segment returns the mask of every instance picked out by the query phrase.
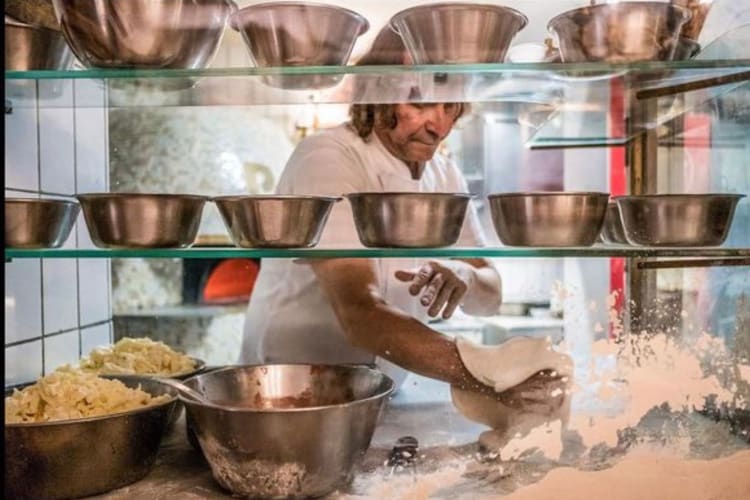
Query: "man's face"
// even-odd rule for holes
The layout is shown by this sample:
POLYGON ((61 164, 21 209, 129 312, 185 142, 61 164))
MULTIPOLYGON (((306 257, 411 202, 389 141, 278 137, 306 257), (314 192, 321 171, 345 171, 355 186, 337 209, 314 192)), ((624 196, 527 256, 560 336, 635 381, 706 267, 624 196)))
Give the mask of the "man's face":
POLYGON ((406 162, 425 162, 432 159, 440 143, 448 135, 456 121, 460 112, 460 107, 455 104, 396 104, 395 111, 397 126, 393 129, 381 129, 379 136, 389 150, 397 157, 406 162))

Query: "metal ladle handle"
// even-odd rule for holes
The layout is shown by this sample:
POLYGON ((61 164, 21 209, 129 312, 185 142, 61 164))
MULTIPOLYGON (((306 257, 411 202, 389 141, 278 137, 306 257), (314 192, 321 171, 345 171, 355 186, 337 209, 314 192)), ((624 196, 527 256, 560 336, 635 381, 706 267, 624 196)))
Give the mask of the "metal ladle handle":
POLYGON ((204 395, 179 381, 179 380, 167 378, 164 378, 159 381, 170 386, 179 391, 180 394, 186 398, 202 404, 213 405, 210 401, 205 398, 204 395))

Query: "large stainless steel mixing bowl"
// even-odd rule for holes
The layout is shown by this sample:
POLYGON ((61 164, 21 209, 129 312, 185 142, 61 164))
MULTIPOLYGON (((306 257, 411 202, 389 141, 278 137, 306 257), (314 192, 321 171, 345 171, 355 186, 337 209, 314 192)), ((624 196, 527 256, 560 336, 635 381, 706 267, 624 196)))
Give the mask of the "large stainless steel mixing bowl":
POLYGON ((528 22, 526 16, 511 8, 495 5, 460 3, 438 3, 413 7, 397 13, 391 19, 390 24, 393 29, 400 34, 415 64, 497 63, 503 61, 513 38, 528 22))
MULTIPOLYGON (((52 499, 75 498, 103 493, 135 482, 146 476, 153 467, 161 440, 166 432, 169 419, 177 402, 176 397, 166 402, 135 410, 104 416, 44 423, 18 424, 5 424, 5 466, 4 497, 11 499, 52 499)), ((153 379, 129 376, 116 378, 131 388, 140 385, 143 390, 155 396, 165 394, 176 396, 176 390, 153 379)))
POLYGON ((613 201, 608 203, 607 209, 600 236, 604 243, 617 244, 628 244, 624 231, 618 206, 616 202, 613 201))
POLYGON ((521 193, 493 194, 488 197, 493 221, 497 234, 503 244, 511 246, 554 247, 591 246, 600 234, 607 207, 609 194, 596 192, 523 192, 521 193))
POLYGON ((213 198, 236 246, 242 247, 275 248, 313 247, 317 244, 333 204, 341 199, 336 197, 314 196, 275 195, 271 196, 225 196, 213 198))
POLYGON ((89 67, 125 68, 158 68, 197 69, 207 67, 212 59, 221 41, 227 19, 236 6, 232 0, 52 0, 65 38, 78 59, 89 67))
MULTIPOLYGON (((269 2, 249 6, 239 10, 230 19, 231 27, 240 32, 247 45, 253 63, 259 67, 308 66, 339 66, 346 65, 357 38, 369 29, 369 22, 357 13, 341 7, 310 2, 269 2)), ((273 75, 264 78, 264 82, 273 86, 285 88, 321 88, 333 86, 341 80, 341 76, 273 75)))
POLYGON ((599 61, 616 63, 621 62, 646 61, 665 61, 672 60, 679 41, 681 29, 690 18, 690 12, 686 9, 668 3, 652 2, 622 2, 589 6, 565 12, 553 18, 548 25, 548 29, 557 39, 563 62, 576 62, 599 61))
POLYGON ((73 55, 60 32, 15 21, 5 16, 5 71, 53 70, 65 70, 70 68, 73 62, 73 55))
POLYGON ((390 247, 421 248, 450 246, 456 243, 460 235, 467 208, 472 195, 459 193, 377 192, 367 193, 361 192, 346 195, 352 207, 355 224, 361 244, 368 247, 390 247))
POLYGON ((727 237, 737 203, 745 195, 725 194, 653 194, 655 195, 625 196, 615 198, 620 210, 626 238, 631 244, 647 246, 704 247, 721 245, 727 237))
POLYGON ((185 383, 203 394, 215 404, 207 405, 183 399, 202 450, 218 483, 235 494, 251 497, 294 498, 318 497, 331 492, 351 480, 354 468, 368 448, 384 403, 394 387, 393 381, 381 372, 361 366, 291 365, 260 365, 241 367, 231 367, 210 372, 188 379, 185 383), (243 409, 225 409, 221 405, 239 406, 243 409))
POLYGON ((92 241, 99 247, 108 248, 175 248, 186 247, 192 244, 196 237, 204 204, 208 198, 203 196, 175 194, 98 193, 78 195, 92 241))
POLYGON ((5 246, 9 248, 56 248, 62 246, 67 239, 76 221, 80 208, 78 204, 72 201, 41 199, 6 198, 4 206, 5 216, 5 246))

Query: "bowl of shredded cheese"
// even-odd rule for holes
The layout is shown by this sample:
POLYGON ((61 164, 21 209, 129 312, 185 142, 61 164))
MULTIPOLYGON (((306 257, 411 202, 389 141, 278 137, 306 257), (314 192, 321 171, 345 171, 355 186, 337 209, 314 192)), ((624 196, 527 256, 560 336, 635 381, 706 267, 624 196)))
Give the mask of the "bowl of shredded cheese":
MULTIPOLYGON (((163 342, 153 340, 146 337, 136 338, 124 337, 112 345, 95 348, 78 362, 78 368, 85 372, 101 375, 133 376, 144 377, 186 379, 204 371, 205 363, 201 360, 176 351, 163 342)), ((183 406, 179 401, 169 421, 169 429, 173 428, 183 413, 183 406)))
POLYGON ((205 363, 201 360, 176 351, 163 342, 150 339, 145 337, 139 338, 125 337, 110 346, 96 348, 80 360, 79 366, 82 371, 102 375, 131 375, 185 379, 198 373, 205 369, 205 363))
POLYGON ((22 388, 5 391, 5 497, 14 499, 71 498, 97 494, 130 484, 143 478, 153 467, 161 440, 167 431, 170 418, 178 402, 175 390, 153 378, 132 376, 122 377, 102 377, 66 366, 22 388))

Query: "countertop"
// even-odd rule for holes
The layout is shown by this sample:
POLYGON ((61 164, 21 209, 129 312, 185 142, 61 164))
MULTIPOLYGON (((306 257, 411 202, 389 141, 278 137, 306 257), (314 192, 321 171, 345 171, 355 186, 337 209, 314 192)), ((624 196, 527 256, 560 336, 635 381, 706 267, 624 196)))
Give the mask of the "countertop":
MULTIPOLYGON (((460 415, 450 402, 449 385, 410 374, 401 388, 389 402, 373 437, 371 445, 362 462, 355 471, 355 479, 350 485, 328 496, 325 500, 432 498, 451 500, 493 498, 540 480, 553 468, 564 466, 597 470, 611 466, 637 444, 650 443, 663 446, 676 438, 689 442, 689 456, 709 459, 727 456, 750 447, 750 437, 742 438, 726 424, 693 412, 675 412, 663 407, 654 407, 645 414, 637 425, 626 429, 615 447, 607 447, 602 443, 587 450, 581 447, 580 437, 574 432, 562 434, 562 451, 559 459, 550 459, 530 448, 517 458, 503 460, 496 454, 480 454, 477 438, 487 427, 473 423, 460 415), (417 437, 420 447, 418 469, 396 472, 386 465, 388 455, 397 439, 407 435, 417 437)), ((163 442, 154 467, 148 476, 136 483, 93 498, 111 500, 223 499, 232 497, 213 480, 210 469, 200 453, 194 450, 187 440, 183 415, 163 442)), ((604 408, 584 391, 573 399, 572 412, 600 413, 604 408)), ((608 411, 617 411, 610 403, 608 411)))

